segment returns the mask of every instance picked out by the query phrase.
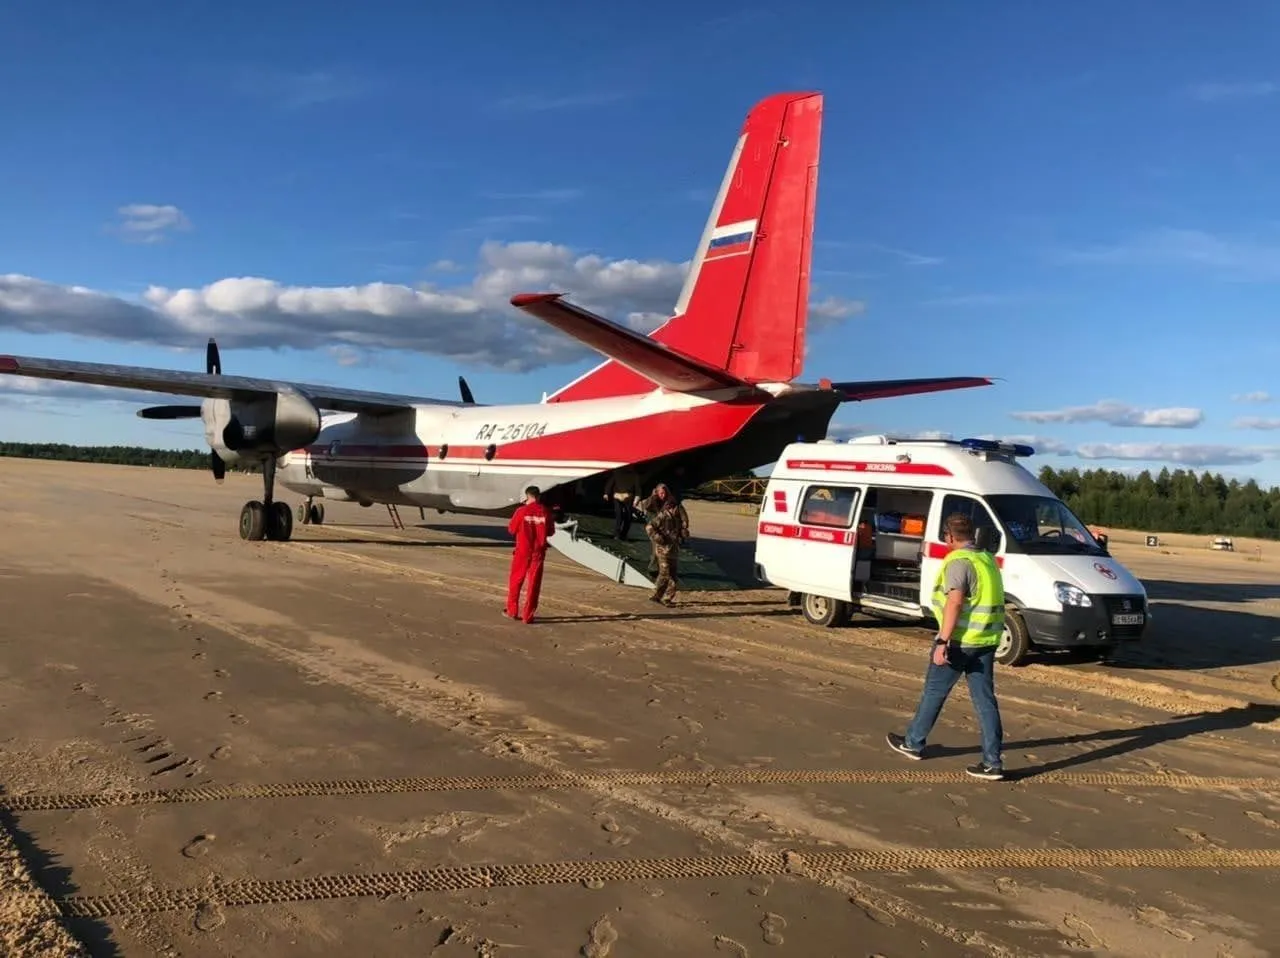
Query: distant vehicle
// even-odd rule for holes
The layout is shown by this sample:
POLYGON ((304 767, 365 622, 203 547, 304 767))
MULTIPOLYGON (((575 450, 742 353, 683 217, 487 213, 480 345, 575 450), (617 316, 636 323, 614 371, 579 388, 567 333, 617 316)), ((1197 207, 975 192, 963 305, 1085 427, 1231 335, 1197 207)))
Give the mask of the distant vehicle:
POLYGON ((827 627, 845 623, 854 612, 933 625, 930 595, 948 548, 941 529, 946 516, 959 512, 973 519, 978 546, 994 554, 1003 572, 1007 603, 1006 630, 995 655, 1006 666, 1022 663, 1034 647, 1111 649, 1121 640, 1140 639, 1151 618, 1146 591, 1141 582, 1112 557, 1068 507, 1017 460, 1034 454, 1032 447, 978 439, 897 441, 883 436, 866 436, 839 443, 829 440, 787 445, 769 480, 758 522, 755 558, 757 579, 788 589, 808 621, 827 627))
POLYGON ((1234 545, 1233 540, 1229 537, 1224 537, 1220 536, 1213 539, 1210 545, 1211 549, 1222 551, 1234 551, 1234 545))

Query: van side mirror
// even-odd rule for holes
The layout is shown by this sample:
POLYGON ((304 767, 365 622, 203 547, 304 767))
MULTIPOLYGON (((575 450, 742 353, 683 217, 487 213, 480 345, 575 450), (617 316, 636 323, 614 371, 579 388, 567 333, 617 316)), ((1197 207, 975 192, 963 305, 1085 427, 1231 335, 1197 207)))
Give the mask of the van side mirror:
POLYGON ((1109 537, 1103 533, 1095 536, 1096 541, 1104 554, 1109 556, 1109 537))

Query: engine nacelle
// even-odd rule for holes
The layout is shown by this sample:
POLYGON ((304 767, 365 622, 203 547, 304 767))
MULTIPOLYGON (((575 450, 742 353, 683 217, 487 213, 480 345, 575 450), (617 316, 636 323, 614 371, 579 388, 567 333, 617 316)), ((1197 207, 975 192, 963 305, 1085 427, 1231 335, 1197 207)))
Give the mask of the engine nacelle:
POLYGON ((204 421, 206 441, 226 463, 230 464, 242 458, 256 459, 283 453, 309 445, 318 437, 321 426, 320 412, 309 399, 292 389, 281 389, 274 396, 244 400, 209 399, 203 404, 202 417, 204 421))

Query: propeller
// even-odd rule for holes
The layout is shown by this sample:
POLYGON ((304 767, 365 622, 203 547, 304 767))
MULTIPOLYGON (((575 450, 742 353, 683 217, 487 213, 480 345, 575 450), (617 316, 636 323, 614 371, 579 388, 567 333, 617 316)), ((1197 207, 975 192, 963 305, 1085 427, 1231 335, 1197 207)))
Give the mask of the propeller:
MULTIPOLYGON (((201 405, 165 405, 148 407, 138 410, 137 415, 141 418, 155 420, 167 420, 196 419, 201 417, 202 409, 201 405)), ((222 370, 219 350, 214 339, 210 337, 206 352, 206 373, 210 375, 221 375, 222 370)), ((225 477, 226 466, 215 450, 211 450, 210 467, 216 482, 221 483, 225 477)))
POLYGON ((199 418, 201 414, 201 407, 192 405, 164 405, 143 408, 136 413, 140 418, 156 420, 171 420, 199 418))
POLYGON ((475 400, 471 390, 464 377, 458 376, 458 383, 463 404, 475 404, 475 400))
MULTIPOLYGON (((212 336, 208 343, 206 353, 206 373, 210 375, 221 375, 222 369, 220 353, 215 340, 212 336)), ((210 468, 216 483, 222 483, 225 477, 226 465, 215 450, 211 449, 210 454, 210 468)))

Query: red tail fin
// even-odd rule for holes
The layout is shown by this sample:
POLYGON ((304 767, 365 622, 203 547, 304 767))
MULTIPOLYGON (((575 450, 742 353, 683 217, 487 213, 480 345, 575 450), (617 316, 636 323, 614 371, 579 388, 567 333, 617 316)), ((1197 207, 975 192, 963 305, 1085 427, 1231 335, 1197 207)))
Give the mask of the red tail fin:
MULTIPOLYGON (((819 93, 784 93, 767 98, 753 107, 743 126, 671 319, 651 335, 653 339, 749 383, 789 381, 799 374, 803 360, 823 99, 819 93)), ((655 383, 610 359, 546 399, 550 402, 618 396, 651 391, 655 383)))

